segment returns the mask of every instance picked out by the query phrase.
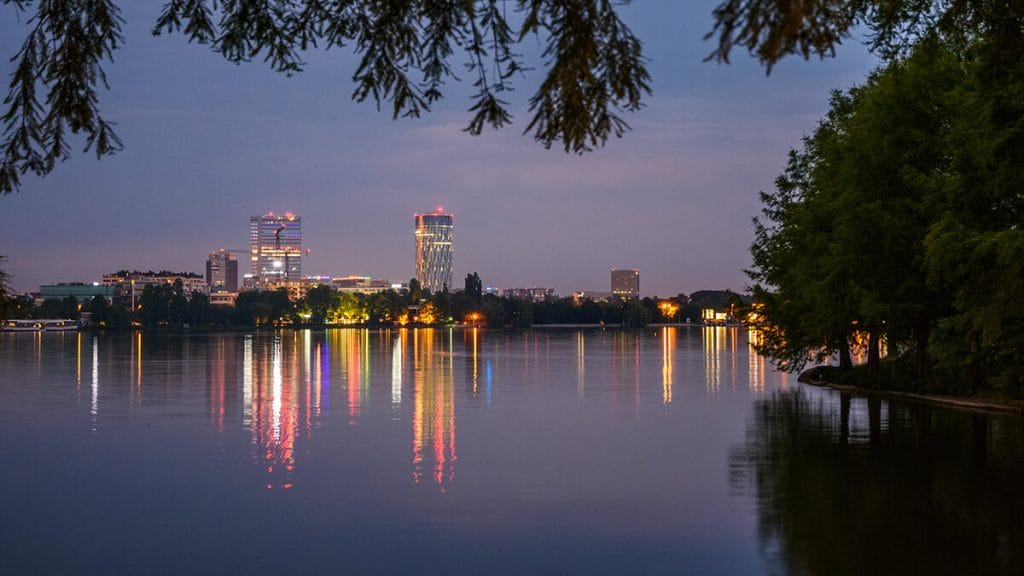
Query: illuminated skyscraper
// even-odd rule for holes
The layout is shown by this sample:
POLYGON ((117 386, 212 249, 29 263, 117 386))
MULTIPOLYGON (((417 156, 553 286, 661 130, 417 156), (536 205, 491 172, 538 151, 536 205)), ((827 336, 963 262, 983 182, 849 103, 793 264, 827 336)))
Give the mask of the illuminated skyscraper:
POLYGON ((296 282, 301 279, 301 265, 302 247, 301 218, 290 213, 278 215, 271 212, 263 216, 252 216, 250 220, 250 236, 251 272, 258 281, 263 283, 291 281, 296 282))
POLYGON ((613 269, 611 272, 611 289, 614 295, 624 299, 633 299, 639 297, 639 270, 635 269, 613 269))
POLYGON ((415 214, 414 219, 416 277, 423 289, 436 293, 452 286, 453 236, 453 216, 444 212, 441 206, 435 212, 427 214, 415 214))
POLYGON ((206 264, 206 280, 211 292, 219 291, 236 292, 238 288, 238 262, 235 253, 222 248, 210 254, 206 264))

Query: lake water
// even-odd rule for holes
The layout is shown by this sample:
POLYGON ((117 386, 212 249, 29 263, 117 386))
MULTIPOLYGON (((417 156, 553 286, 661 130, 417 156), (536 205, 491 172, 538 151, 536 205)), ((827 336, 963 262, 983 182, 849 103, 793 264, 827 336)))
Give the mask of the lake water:
POLYGON ((0 574, 322 573, 327 574, 681 574, 1020 574, 1024 568, 1024 420, 849 397, 796 383, 755 355, 743 329, 691 327, 625 331, 600 329, 512 331, 418 329, 301 331, 212 334, 0 334, 0 574))

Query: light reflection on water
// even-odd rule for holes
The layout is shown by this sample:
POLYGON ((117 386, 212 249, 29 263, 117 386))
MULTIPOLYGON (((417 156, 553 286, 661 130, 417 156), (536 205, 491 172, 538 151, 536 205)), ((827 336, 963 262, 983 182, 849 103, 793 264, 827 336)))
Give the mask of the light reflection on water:
MULTIPOLYGON (((296 557, 308 571, 406 573, 429 561, 435 572, 481 572, 828 573, 825 549, 836 545, 814 527, 826 525, 859 542, 853 509, 835 517, 824 499, 808 511, 803 493, 826 481, 833 500, 854 489, 845 476, 863 481, 889 514, 918 514, 902 505, 954 507, 961 498, 990 516, 983 533, 1005 543, 993 551, 1000 561, 955 564, 998 571, 1019 559, 1022 529, 993 508, 994 500, 965 497, 962 487, 983 487, 1021 515, 1019 450, 1020 420, 995 419, 966 430, 984 430, 986 463, 936 456, 937 448, 965 428, 940 410, 923 419, 901 405, 853 400, 796 384, 752 353, 754 335, 733 327, 691 327, 637 331, 593 330, 519 332, 423 329, 295 331, 205 335, 115 334, 0 335, 0 451, 12 463, 0 478, 0 572, 152 572, 179 573, 197 570, 164 544, 172 540, 224 571, 280 572, 295 568, 296 557), (951 476, 959 477, 925 503, 913 496, 921 478, 951 476), (283 542, 290 554, 265 553, 250 561, 226 552, 236 547, 278 550, 283 542), (900 474, 877 485, 863 478, 852 462, 883 478, 894 468, 900 474), (834 459, 836 449, 856 453, 856 459, 834 459), (91 553, 74 544, 83 539, 97 544, 91 553), (63 554, 42 553, 42 541, 63 554), (113 543, 132 541, 131 553, 113 543), (290 525, 291 537, 275 528, 290 525)), ((973 524, 944 528, 943 539, 979 527, 973 524)), ((878 557, 848 546, 844 553, 878 557)), ((910 566, 910 556, 890 565, 910 566)))

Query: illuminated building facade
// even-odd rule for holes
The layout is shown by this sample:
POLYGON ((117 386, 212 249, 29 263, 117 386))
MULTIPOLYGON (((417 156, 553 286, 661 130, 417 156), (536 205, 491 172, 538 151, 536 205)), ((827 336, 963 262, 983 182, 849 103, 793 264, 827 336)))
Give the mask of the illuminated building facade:
POLYGON ((503 291, 505 297, 536 302, 541 302, 555 297, 555 290, 552 288, 534 287, 532 288, 510 288, 503 291))
POLYGON ((104 285, 114 285, 116 290, 128 295, 133 292, 140 295, 147 285, 157 285, 168 284, 173 285, 178 281, 182 282, 183 293, 189 298, 193 292, 208 293, 208 287, 205 277, 196 273, 164 271, 154 272, 127 271, 123 270, 115 273, 104 275, 101 282, 104 285))
POLYGON ((223 291, 232 292, 238 292, 238 263, 235 253, 223 249, 210 253, 206 265, 206 281, 211 292, 223 291))
POLYGON ((297 282, 301 279, 302 237, 301 218, 291 213, 277 214, 271 212, 262 216, 252 216, 250 220, 250 242, 251 274, 260 283, 297 282))
POLYGON ((415 214, 414 219, 416 277, 423 289, 435 293, 452 287, 453 237, 453 215, 443 213, 443 208, 439 207, 435 212, 427 214, 415 214))
POLYGON ((589 300, 595 302, 607 302, 614 296, 612 292, 589 291, 573 291, 572 298, 577 305, 589 300))
POLYGON ((624 299, 632 299, 639 298, 639 270, 635 269, 613 269, 611 272, 611 289, 614 295, 624 299))

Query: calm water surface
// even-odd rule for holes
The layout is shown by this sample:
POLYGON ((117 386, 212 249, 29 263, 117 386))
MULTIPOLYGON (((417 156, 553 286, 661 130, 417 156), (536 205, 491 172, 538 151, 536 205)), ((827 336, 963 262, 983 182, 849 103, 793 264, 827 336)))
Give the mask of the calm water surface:
POLYGON ((746 330, 692 327, 624 331, 342 330, 180 335, 142 334, 0 334, 0 574, 368 573, 559 574, 578 573, 755 574, 1020 573, 1024 564, 1024 424, 1022 420, 855 398, 798 384, 753 354, 746 330))

